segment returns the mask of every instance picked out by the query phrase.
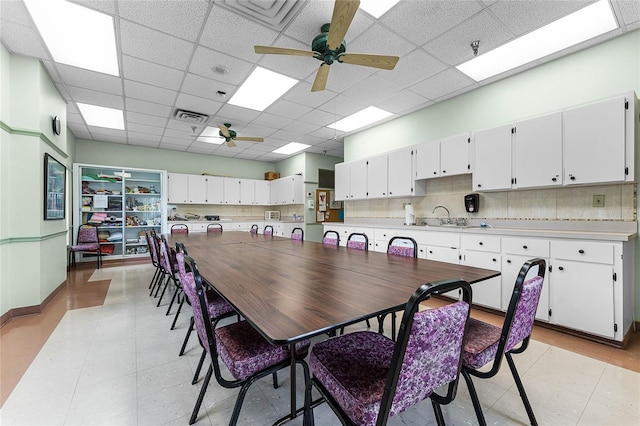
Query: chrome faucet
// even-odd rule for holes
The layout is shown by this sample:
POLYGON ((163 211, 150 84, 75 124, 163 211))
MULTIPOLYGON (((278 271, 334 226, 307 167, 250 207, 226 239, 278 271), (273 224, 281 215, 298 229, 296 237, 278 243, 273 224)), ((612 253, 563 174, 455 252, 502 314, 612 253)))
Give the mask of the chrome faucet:
POLYGON ((444 209, 447 213, 447 224, 451 224, 451 218, 449 210, 444 206, 440 205, 439 205, 435 207, 434 208, 432 212, 433 213, 435 213, 436 209, 440 208, 444 209))

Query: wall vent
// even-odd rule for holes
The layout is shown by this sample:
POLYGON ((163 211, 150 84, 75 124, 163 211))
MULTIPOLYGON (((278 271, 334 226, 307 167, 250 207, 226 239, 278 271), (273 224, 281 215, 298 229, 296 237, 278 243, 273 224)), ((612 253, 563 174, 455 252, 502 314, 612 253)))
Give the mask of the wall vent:
POLYGON ((175 111, 174 117, 179 120, 185 121, 190 123, 203 124, 209 120, 209 116, 206 114, 190 111, 179 109, 175 111))

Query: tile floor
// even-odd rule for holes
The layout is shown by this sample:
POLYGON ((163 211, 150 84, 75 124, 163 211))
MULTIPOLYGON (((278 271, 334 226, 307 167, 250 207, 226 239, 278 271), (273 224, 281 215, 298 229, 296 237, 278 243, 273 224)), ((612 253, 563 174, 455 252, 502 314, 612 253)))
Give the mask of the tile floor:
MULTIPOLYGON (((0 425, 82 425, 95 424, 134 425, 187 424, 200 386, 190 384, 200 352, 194 337, 184 357, 177 356, 190 316, 182 314, 176 330, 169 330, 172 318, 149 297, 147 287, 153 271, 148 264, 105 268, 94 272, 87 285, 110 283, 103 305, 73 309, 66 312, 4 402, 0 412, 0 425)), ((526 352, 515 359, 540 424, 559 425, 638 425, 640 421, 640 381, 637 337, 630 350, 625 351, 596 344, 547 330, 536 329, 534 340, 526 352), (566 346, 584 353, 580 354, 567 350, 566 346)), ((497 425, 528 424, 527 418, 506 366, 494 379, 476 381, 488 423, 497 425)), ((269 379, 263 379, 249 390, 238 423, 244 425, 267 425, 289 411, 289 371, 279 373, 281 387, 274 391, 269 379)), ((222 389, 212 380, 196 425, 226 425, 238 391, 222 389)), ((462 380, 455 403, 442 407, 448 424, 477 424, 466 386, 462 380)), ((390 420, 389 424, 435 424, 430 402, 426 401, 390 420)), ((334 425, 338 423, 330 410, 323 405, 315 410, 316 425, 334 425)), ((302 401, 302 375, 298 374, 298 401, 302 401)), ((1 339, 6 351, 7 343, 5 331, 1 339)), ((289 424, 301 425, 300 418, 289 424)), ((7 368, 3 368, 3 388, 7 368)), ((10 344, 23 344, 17 339, 10 344)))

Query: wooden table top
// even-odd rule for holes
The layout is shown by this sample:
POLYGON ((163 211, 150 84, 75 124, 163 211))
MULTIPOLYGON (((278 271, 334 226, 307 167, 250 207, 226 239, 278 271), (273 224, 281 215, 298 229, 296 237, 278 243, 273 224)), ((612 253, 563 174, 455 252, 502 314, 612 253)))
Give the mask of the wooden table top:
POLYGON ((272 344, 287 344, 345 326, 376 315, 401 309, 420 285, 444 279, 461 278, 472 283, 500 275, 498 271, 372 252, 325 246, 320 243, 293 241, 288 238, 266 237, 245 232, 224 232, 220 234, 207 234, 174 235, 169 240, 171 245, 180 240, 184 243, 188 253, 196 262, 203 277, 251 323, 272 344))

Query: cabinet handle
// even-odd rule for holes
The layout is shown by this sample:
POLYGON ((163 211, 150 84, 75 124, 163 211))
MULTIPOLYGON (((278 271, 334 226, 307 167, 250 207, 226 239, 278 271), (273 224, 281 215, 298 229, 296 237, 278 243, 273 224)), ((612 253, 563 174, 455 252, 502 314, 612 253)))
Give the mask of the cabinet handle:
POLYGON ((433 251, 431 250, 428 252, 431 254, 433 254, 433 251))
POLYGON ((585 253, 583 249, 581 249, 577 251, 579 252, 577 253, 584 254, 585 253))
POLYGON ((479 188, 483 186, 480 184, 477 185, 479 188))
POLYGON ((570 180, 572 180, 572 181, 576 179, 575 176, 570 176, 570 180))
POLYGON ((437 175, 437 172, 435 171, 432 173, 435 175, 437 175))
POLYGON ((479 246, 480 244, 482 247, 483 243, 484 242, 479 242, 479 246))
POLYGON ((512 263, 510 259, 509 258, 506 262, 510 264, 511 263, 512 263))
POLYGON ((561 266, 557 268, 561 271, 562 271, 565 269, 561 266))
POLYGON ((554 182, 558 181, 557 180, 556 176, 555 178, 554 176, 551 180, 554 182))
POLYGON ((526 249, 524 250, 528 249, 528 246, 527 245, 523 245, 523 249, 526 249))
POLYGON ((492 262, 496 262, 496 258, 491 259, 494 261, 492 262))
POLYGON ((446 173, 446 170, 443 170, 442 172, 443 174, 446 173))

